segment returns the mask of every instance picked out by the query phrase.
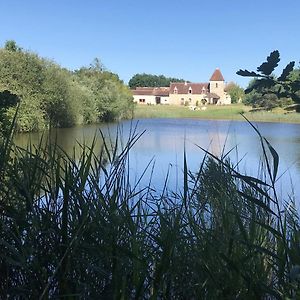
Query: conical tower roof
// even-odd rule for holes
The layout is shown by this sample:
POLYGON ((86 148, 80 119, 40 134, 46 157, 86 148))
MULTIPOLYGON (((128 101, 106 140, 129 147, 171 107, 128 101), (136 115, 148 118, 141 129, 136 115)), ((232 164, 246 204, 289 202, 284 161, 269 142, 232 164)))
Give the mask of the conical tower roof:
POLYGON ((210 81, 225 81, 223 76, 220 70, 218 69, 220 68, 217 68, 212 75, 210 79, 210 81))

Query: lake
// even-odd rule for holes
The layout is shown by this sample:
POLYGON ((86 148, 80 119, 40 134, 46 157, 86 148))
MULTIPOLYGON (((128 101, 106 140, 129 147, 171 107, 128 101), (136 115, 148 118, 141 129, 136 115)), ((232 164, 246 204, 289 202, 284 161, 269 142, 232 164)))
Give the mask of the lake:
MULTIPOLYGON (((122 134, 124 143, 135 125, 138 132, 146 131, 135 145, 130 154, 130 174, 132 182, 137 181, 151 160, 154 160, 139 184, 141 188, 148 184, 151 176, 151 184, 158 192, 162 189, 166 179, 166 175, 169 171, 168 186, 175 191, 179 191, 182 187, 182 175, 184 147, 186 150, 189 169, 194 172, 198 170, 204 156, 204 153, 198 146, 208 150, 215 155, 220 155, 234 148, 230 155, 233 162, 239 162, 239 169, 250 175, 258 175, 260 158, 262 154, 259 137, 247 122, 233 121, 182 119, 144 119, 139 121, 124 121, 118 124, 93 125, 81 126, 65 129, 58 129, 53 131, 51 139, 57 139, 57 143, 67 152, 72 153, 74 146, 78 147, 77 142, 90 144, 96 133, 97 137, 96 151, 99 151, 101 145, 99 132, 100 128, 106 137, 111 136, 113 140, 118 127, 122 134)), ((295 194, 298 200, 300 195, 300 187, 297 183, 300 177, 300 124, 272 123, 254 123, 261 133, 277 151, 280 157, 279 174, 283 176, 278 182, 278 190, 285 200, 289 194, 295 194)), ((16 144, 25 147, 29 140, 34 144, 38 142, 41 134, 18 134, 15 138, 16 144)))

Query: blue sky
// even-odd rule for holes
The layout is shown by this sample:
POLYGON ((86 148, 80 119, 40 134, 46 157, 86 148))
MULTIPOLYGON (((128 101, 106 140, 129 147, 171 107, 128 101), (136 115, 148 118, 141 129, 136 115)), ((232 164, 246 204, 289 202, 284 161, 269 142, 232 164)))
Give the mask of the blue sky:
POLYGON ((275 0, 240 0, 190 1, 176 0, 172 1, 156 0, 151 1, 137 0, 87 0, 83 1, 69 0, 53 0, 49 1, 35 0, 0 0, 0 45, 3 46, 6 40, 14 39, 19 46, 53 60, 65 68, 74 69, 89 65, 97 56, 108 69, 116 73, 126 82, 136 73, 163 74, 167 76, 182 78, 196 82, 206 82, 216 67, 220 68, 226 81, 235 81, 243 86, 247 85, 248 80, 236 75, 236 71, 241 68, 255 69, 267 56, 273 50, 278 49, 281 54, 281 68, 293 59, 299 67, 300 42, 299 38, 300 28, 300 1, 296 0, 279 1, 275 0))

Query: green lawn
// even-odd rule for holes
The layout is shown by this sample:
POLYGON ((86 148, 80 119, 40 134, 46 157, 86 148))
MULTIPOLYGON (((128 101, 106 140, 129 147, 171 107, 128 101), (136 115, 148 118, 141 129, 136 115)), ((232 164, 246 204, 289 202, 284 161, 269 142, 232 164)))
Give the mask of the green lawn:
POLYGON ((250 120, 254 121, 271 122, 277 122, 300 123, 300 113, 287 113, 282 109, 276 109, 271 112, 264 111, 254 112, 249 112, 251 109, 251 107, 240 104, 232 104, 234 105, 222 106, 206 106, 206 110, 201 110, 193 111, 188 108, 184 106, 164 105, 136 105, 134 113, 134 119, 153 118, 189 118, 231 120, 244 120, 240 113, 242 113, 250 120))

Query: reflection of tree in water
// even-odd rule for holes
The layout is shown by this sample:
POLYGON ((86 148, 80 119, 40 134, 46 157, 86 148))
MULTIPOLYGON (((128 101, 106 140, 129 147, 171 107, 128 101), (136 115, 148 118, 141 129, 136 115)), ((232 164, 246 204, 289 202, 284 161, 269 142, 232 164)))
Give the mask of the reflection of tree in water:
POLYGON ((99 126, 86 126, 84 127, 79 127, 59 129, 53 129, 50 131, 46 131, 38 133, 28 133, 16 134, 14 140, 16 145, 26 149, 29 144, 33 146, 38 146, 42 138, 43 145, 50 144, 54 145, 55 144, 67 154, 73 156, 75 153, 75 158, 78 159, 82 151, 82 146, 86 144, 89 148, 95 139, 94 152, 96 154, 100 154, 101 148, 103 144, 99 131, 99 126))
MULTIPOLYGON (((130 171, 140 174, 152 158, 155 158, 157 172, 154 177, 157 182, 163 182, 170 164, 176 165, 180 176, 182 168, 183 151, 186 150, 189 167, 196 171, 202 160, 204 153, 196 145, 208 150, 217 156, 221 156, 225 144, 225 154, 232 148, 238 147, 231 152, 230 157, 233 163, 237 162, 242 159, 239 165, 241 170, 245 170, 248 174, 257 175, 260 159, 262 155, 259 139, 255 133, 248 124, 241 122, 185 120, 144 120, 139 122, 138 131, 147 130, 141 138, 134 146, 131 152, 130 171)), ((300 126, 291 124, 279 124, 259 123, 258 127, 262 135, 266 137, 279 154, 280 158, 279 175, 288 169, 295 182, 300 173, 300 126)), ((56 129, 52 131, 50 140, 53 144, 56 139, 59 146, 69 155, 73 155, 75 149, 76 161, 81 153, 81 144, 90 145, 96 135, 95 154, 100 153, 102 145, 99 129, 103 131, 107 138, 110 132, 111 139, 115 139, 117 124, 111 124, 107 126, 93 125, 63 129, 56 129)), ((41 137, 47 142, 48 132, 43 133, 19 134, 14 138, 17 145, 25 148, 30 140, 33 145, 38 145, 41 137)), ((123 127, 123 133, 119 135, 125 142, 132 122, 127 121, 121 123, 123 127)))
POLYGON ((209 132, 210 144, 209 148, 208 150, 214 155, 218 157, 220 157, 222 154, 224 147, 226 147, 226 141, 228 137, 228 136, 226 133, 222 132, 219 131, 217 127, 216 129, 209 132))

